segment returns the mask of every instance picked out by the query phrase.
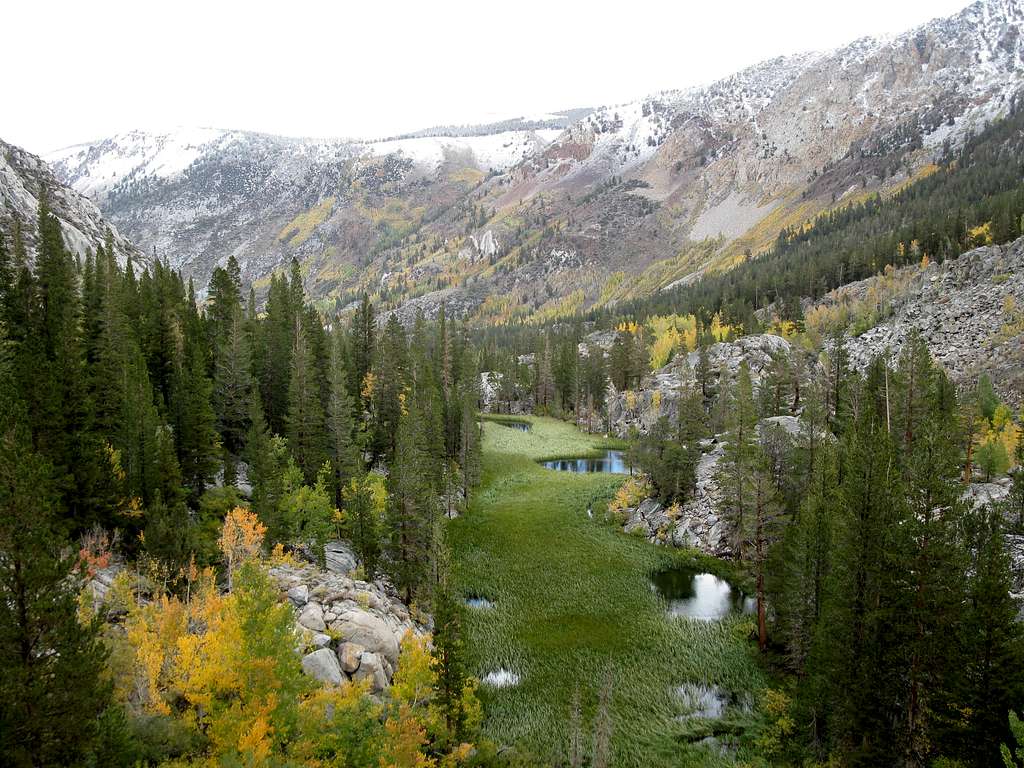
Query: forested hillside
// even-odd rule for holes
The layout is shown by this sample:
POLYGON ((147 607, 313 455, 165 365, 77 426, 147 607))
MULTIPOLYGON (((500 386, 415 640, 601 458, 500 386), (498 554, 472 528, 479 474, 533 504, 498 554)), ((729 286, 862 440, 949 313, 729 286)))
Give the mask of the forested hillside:
MULTIPOLYGON (((11 765, 126 765, 177 758, 202 764, 279 764, 283 760, 351 765, 425 765, 435 758, 464 762, 479 726, 479 706, 463 665, 457 605, 449 592, 442 518, 462 511, 477 479, 479 454, 475 360, 461 328, 444 320, 406 330, 393 319, 380 329, 367 301, 352 326, 327 328, 305 298, 297 270, 273 280, 266 314, 243 298, 234 261, 213 276, 208 304, 197 305, 194 287, 160 262, 138 272, 131 260, 122 267, 103 246, 80 262, 73 258, 44 199, 39 211, 36 259, 29 263, 19 242, 0 241, 0 510, 0 664, 0 748, 11 765), (433 613, 433 644, 420 635, 407 634, 386 707, 370 696, 369 682, 319 693, 301 673, 294 647, 321 641, 295 636, 290 608, 280 604, 272 576, 308 557, 324 566, 326 541, 349 540, 363 581, 384 577, 415 617, 433 613)), ((484 744, 469 763, 488 762, 484 744)))

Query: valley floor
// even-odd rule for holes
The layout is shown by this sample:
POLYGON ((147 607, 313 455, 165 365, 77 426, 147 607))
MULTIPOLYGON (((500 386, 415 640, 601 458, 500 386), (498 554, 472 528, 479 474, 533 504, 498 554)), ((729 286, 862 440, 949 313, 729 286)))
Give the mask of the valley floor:
POLYGON ((553 419, 531 418, 532 430, 525 432, 484 421, 484 479, 466 515, 451 524, 455 580, 466 597, 485 597, 494 607, 467 609, 467 642, 474 673, 481 677, 504 670, 519 676, 519 683, 504 687, 482 686, 488 736, 548 764, 566 760, 572 727, 572 701, 578 691, 584 752, 592 750, 601 687, 611 690, 612 766, 727 765, 716 747, 690 746, 711 733, 724 740, 745 728, 752 716, 736 705, 717 721, 686 717, 674 692, 683 683, 716 685, 736 698, 749 701, 766 683, 747 639, 752 627, 749 617, 736 617, 713 623, 667 618, 664 604, 650 585, 652 572, 690 557, 623 534, 614 526, 600 523, 605 505, 625 476, 606 474, 573 474, 543 469, 537 460, 599 454, 614 444, 582 433, 570 425, 553 419))

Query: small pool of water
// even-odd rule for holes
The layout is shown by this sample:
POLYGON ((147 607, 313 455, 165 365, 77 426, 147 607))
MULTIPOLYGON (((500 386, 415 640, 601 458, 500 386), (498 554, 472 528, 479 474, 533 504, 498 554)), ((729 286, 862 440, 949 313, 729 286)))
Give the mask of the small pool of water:
POLYGON ((651 579, 656 592, 667 602, 669 616, 684 617, 704 621, 716 621, 730 615, 755 613, 756 607, 755 598, 746 595, 727 581, 709 573, 703 573, 689 568, 671 568, 655 573, 651 579))
POLYGON ((674 689, 674 695, 682 710, 679 717, 685 719, 693 718, 702 719, 716 719, 721 717, 725 711, 728 701, 728 697, 718 686, 690 683, 686 683, 674 689))
POLYGON ((543 462, 542 465, 546 468, 558 471, 580 473, 615 473, 624 474, 629 472, 629 468, 625 460, 623 452, 618 450, 607 450, 604 456, 589 458, 569 458, 557 459, 543 462))
POLYGON ((737 712, 749 713, 753 707, 752 697, 748 694, 732 695, 719 686, 702 683, 685 683, 672 690, 678 713, 675 718, 680 721, 693 720, 720 719, 728 712, 737 712))
POLYGON ((530 432, 532 426, 529 422, 509 421, 496 421, 497 424, 523 432, 530 432))
POLYGON ((494 608, 494 603, 486 598, 478 596, 473 596, 465 598, 465 603, 467 607, 478 610, 489 610, 494 608))
POLYGON ((487 686, 495 688, 503 688, 515 686, 520 682, 520 675, 504 668, 499 669, 488 673, 481 678, 481 684, 487 686))

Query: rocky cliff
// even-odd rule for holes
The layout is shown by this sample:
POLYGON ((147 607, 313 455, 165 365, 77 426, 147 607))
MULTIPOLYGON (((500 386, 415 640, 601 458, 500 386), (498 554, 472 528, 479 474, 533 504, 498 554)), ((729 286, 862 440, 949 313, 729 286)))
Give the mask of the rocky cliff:
POLYGON ((897 355, 909 334, 919 332, 933 356, 959 385, 971 385, 981 373, 988 373, 1001 397, 1019 406, 1024 400, 1024 237, 1008 245, 982 247, 943 263, 905 269, 890 278, 879 277, 846 286, 825 297, 822 306, 857 303, 887 280, 901 285, 879 310, 886 318, 874 327, 849 339, 848 348, 852 365, 861 371, 874 355, 883 354, 897 355))
POLYGON ((110 223, 106 221, 95 203, 58 180, 48 165, 38 157, 0 140, 0 232, 7 238, 8 248, 12 247, 15 229, 19 230, 30 259, 34 256, 36 245, 38 212, 40 197, 45 194, 48 205, 59 221, 65 242, 72 252, 81 256, 105 243, 108 231, 117 256, 122 262, 130 255, 136 258, 142 257, 140 251, 110 223))

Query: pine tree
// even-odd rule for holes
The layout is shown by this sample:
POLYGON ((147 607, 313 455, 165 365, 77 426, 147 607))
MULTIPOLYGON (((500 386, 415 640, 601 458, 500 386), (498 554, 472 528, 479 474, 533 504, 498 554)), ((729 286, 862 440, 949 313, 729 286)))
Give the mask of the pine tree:
POLYGON ((213 270, 208 289, 209 299, 206 311, 206 317, 210 327, 210 347, 217 353, 227 340, 235 321, 235 313, 241 309, 241 294, 240 269, 237 260, 231 254, 224 268, 218 266, 213 270))
POLYGON ((171 418, 183 481, 190 491, 190 499, 193 503, 201 496, 207 484, 216 471, 219 448, 216 429, 216 419, 211 405, 212 393, 212 383, 207 376, 205 360, 197 341, 187 339, 175 364, 172 390, 174 394, 171 418))
POLYGON ((735 384, 730 386, 722 396, 723 400, 727 404, 725 413, 726 423, 725 447, 718 471, 719 481, 723 494, 722 510, 729 520, 733 531, 733 551, 736 558, 743 559, 753 520, 756 475, 759 470, 758 461, 760 454, 757 438, 757 417, 749 368, 744 361, 739 368, 735 384))
POLYGON ((388 476, 388 503, 387 526, 389 538, 388 550, 392 580, 408 604, 426 584, 434 548, 435 525, 438 519, 436 477, 431 446, 428 441, 421 406, 412 398, 407 414, 400 418, 395 458, 388 476))
POLYGON ((435 593, 433 605, 434 624, 433 643, 434 647, 432 666, 436 681, 434 688, 435 701, 443 714, 447 743, 451 745, 457 745, 465 740, 466 713, 463 704, 464 690, 467 680, 465 653, 462 632, 461 606, 446 585, 442 585, 435 593))
POLYGON ((905 648, 908 657, 905 732, 899 736, 909 764, 924 764, 932 740, 929 730, 933 720, 953 717, 953 679, 958 670, 954 638, 961 623, 965 599, 963 577, 967 561, 960 534, 964 506, 960 499, 958 417, 956 400, 951 384, 943 371, 936 369, 921 337, 914 333, 904 345, 890 399, 896 399, 893 418, 898 425, 908 514, 900 532, 909 538, 909 572, 913 595, 900 618, 910 629, 905 648), (949 707, 944 717, 938 715, 949 707))
POLYGON ((998 743, 1008 741, 1007 714, 1020 699, 1024 688, 1020 675, 1011 671, 1020 670, 1024 659, 1024 634, 1017 619, 1018 606, 1012 595, 1011 561, 1006 546, 1004 521, 1007 510, 998 507, 978 509, 965 517, 965 534, 970 547, 966 611, 956 631, 963 646, 963 665, 960 678, 962 688, 953 699, 971 713, 963 734, 953 734, 952 743, 962 743, 962 756, 966 763, 981 766, 997 765, 998 743))
POLYGON ((226 469, 241 452, 248 427, 249 400, 251 395, 251 386, 249 341, 241 308, 236 304, 232 310, 217 350, 214 371, 213 401, 219 432, 224 449, 226 469))
POLYGON ((360 410, 365 410, 369 405, 368 399, 362 396, 367 375, 373 370, 375 359, 374 353, 376 347, 374 310, 367 294, 363 293, 360 305, 353 319, 351 332, 352 342, 352 366, 350 372, 349 391, 356 397, 360 398, 361 406, 360 410))
POLYGON ((278 434, 285 434, 289 402, 290 373, 292 369, 292 352, 295 340, 296 317, 291 305, 291 297, 286 277, 273 275, 268 292, 266 317, 262 325, 263 348, 262 352, 263 368, 259 375, 261 396, 267 422, 272 432, 278 434))
POLYGON ((362 468, 362 457, 356 434, 355 423, 352 412, 353 402, 348 390, 350 380, 344 359, 344 337, 337 331, 333 338, 330 378, 331 389, 327 412, 327 426, 329 437, 330 455, 333 471, 333 487, 336 506, 342 507, 342 494, 348 483, 362 468))
POLYGON ((86 508, 77 490, 84 473, 90 473, 92 454, 82 444, 88 440, 87 430, 90 417, 85 389, 84 358, 80 333, 81 313, 75 261, 64 245, 60 224, 49 208, 47 197, 44 192, 40 198, 38 217, 38 243, 31 293, 23 296, 31 301, 25 316, 27 324, 17 352, 14 369, 31 418, 34 445, 53 465, 58 491, 66 501, 71 515, 84 526, 92 522, 94 511, 86 508))
POLYGON ((387 461, 395 456, 396 444, 406 391, 409 354, 405 331, 393 313, 387 321, 383 335, 377 371, 372 378, 371 396, 372 402, 372 454, 387 461))
POLYGON ((546 414, 553 413, 556 406, 556 391, 552 368, 552 358, 549 340, 545 335, 543 347, 536 356, 536 381, 535 404, 538 412, 546 414))
POLYGON ((289 406, 287 422, 287 435, 290 450, 307 481, 312 483, 327 454, 325 423, 313 359, 302 324, 296 320, 292 357, 291 381, 289 388, 289 406))
POLYGON ((4 553, 0 560, 0 752, 10 766, 70 765, 84 763, 100 745, 102 716, 111 705, 111 685, 103 679, 106 653, 99 639, 99 619, 82 625, 77 618, 79 578, 74 559, 62 553, 65 546, 56 518, 58 512, 49 465, 29 448, 28 432, 22 427, 24 412, 7 397, 0 393, 0 550, 4 553))
POLYGON ((481 475, 481 443, 480 428, 477 421, 476 396, 470 392, 463 396, 460 426, 460 450, 459 463, 461 468, 463 485, 462 489, 464 501, 468 505, 472 489, 479 483, 481 475))
POLYGON ((855 395, 857 406, 850 425, 844 429, 840 453, 841 482, 836 510, 836 549, 822 622, 830 629, 829 642, 821 647, 822 658, 813 659, 813 672, 823 683, 831 742, 848 746, 848 761, 854 765, 873 765, 886 761, 898 751, 894 723, 902 722, 906 715, 894 693, 905 679, 906 667, 895 652, 899 647, 889 632, 899 625, 900 611, 906 608, 901 581, 905 576, 909 542, 900 525, 906 519, 896 446, 888 428, 885 362, 875 359, 855 395))
POLYGON ((259 397, 255 395, 250 404, 249 421, 251 425, 247 434, 244 455, 249 467, 248 479, 252 487, 252 508, 271 532, 271 540, 280 540, 279 534, 281 530, 278 519, 278 506, 283 493, 283 475, 288 459, 285 440, 271 435, 265 421, 259 397))
POLYGON ((381 522, 375 499, 373 487, 366 476, 352 477, 343 491, 343 507, 345 514, 345 532, 359 560, 362 564, 367 579, 373 579, 378 574, 381 551, 381 522))

